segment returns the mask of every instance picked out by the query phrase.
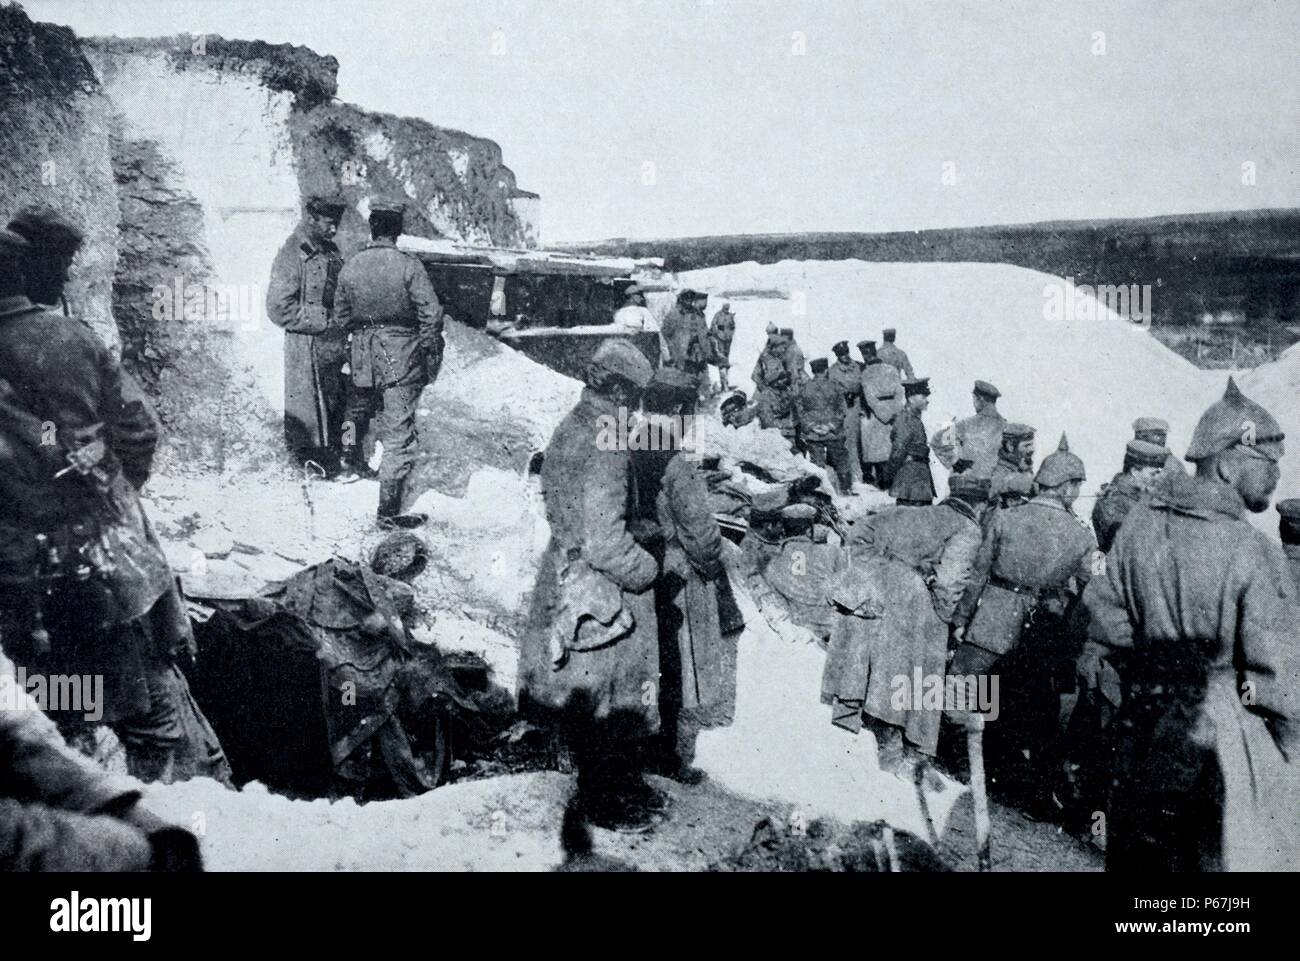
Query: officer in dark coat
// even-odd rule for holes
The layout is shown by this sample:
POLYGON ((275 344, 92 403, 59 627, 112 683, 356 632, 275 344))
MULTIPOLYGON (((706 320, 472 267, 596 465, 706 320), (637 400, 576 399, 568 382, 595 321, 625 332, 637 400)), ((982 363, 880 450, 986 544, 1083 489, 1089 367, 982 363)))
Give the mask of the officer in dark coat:
POLYGON ((426 519, 416 514, 404 514, 406 480, 415 465, 417 437, 415 426, 416 405, 424 388, 436 380, 444 355, 443 311, 422 263, 415 257, 398 249, 395 242, 401 233, 404 205, 397 203, 373 203, 370 215, 372 241, 348 259, 339 274, 335 299, 336 323, 351 334, 351 365, 355 399, 349 404, 348 421, 357 439, 363 432, 361 427, 378 407, 378 438, 384 449, 379 472, 380 488, 377 522, 382 526, 416 526, 426 519))
POLYGON ((1277 507, 1279 515, 1279 531, 1284 553, 1288 561, 1289 567, 1298 592, 1300 592, 1300 499, 1289 499, 1278 502, 1277 507))
MULTIPOLYGON (((343 435, 350 386, 343 369, 348 360, 347 334, 334 317, 335 288, 343 260, 333 239, 346 206, 341 199, 317 196, 307 201, 302 221, 285 242, 273 262, 266 300, 268 319, 284 330, 284 427, 287 449, 299 464, 313 459, 332 476, 356 449, 359 438, 343 435)), ((342 477, 355 480, 356 473, 349 470, 342 477)))
POLYGON ((831 466, 839 493, 852 493, 852 482, 844 436, 844 425, 847 405, 841 387, 830 380, 828 375, 829 363, 826 358, 816 358, 811 363, 812 379, 804 383, 798 390, 795 397, 795 415, 801 439, 813 463, 821 467, 831 466))
POLYGON ((1273 414, 1244 396, 1230 378, 1225 395, 1201 416, 1185 458, 1196 465, 1195 477, 1168 473, 1127 517, 1106 559, 1104 575, 1090 581, 1084 599, 1095 626, 1078 668, 1084 685, 1096 685, 1103 659, 1117 667, 1125 690, 1117 718, 1111 797, 1106 808, 1107 870, 1161 872, 1296 870, 1300 865, 1300 647, 1295 643, 1300 604, 1279 545, 1248 523, 1247 513, 1265 511, 1279 478, 1285 438, 1273 414))
POLYGON ((1167 449, 1144 441, 1134 440, 1127 443, 1122 472, 1115 475, 1111 482, 1103 486, 1093 508, 1092 520, 1100 551, 1108 551, 1125 517, 1147 492, 1164 469, 1169 453, 1167 449))
POLYGON ((836 360, 829 368, 829 378, 841 391, 845 397, 844 439, 850 473, 850 480, 854 483, 862 479, 860 451, 861 433, 861 419, 863 408, 861 373, 862 368, 851 356, 847 341, 840 341, 832 347, 836 360))
POLYGON ((929 465, 930 450, 921 414, 929 406, 929 378, 916 378, 903 383, 906 405, 894 421, 891 432, 891 454, 887 465, 889 492, 900 506, 919 506, 932 504, 936 492, 929 465))
MULTIPOLYGON (((49 215, 25 217, 23 227, 38 242, 31 248, 11 233, 0 244, 0 505, 0 627, 8 654, 31 674, 100 677, 103 681, 102 722, 111 725, 125 746, 129 772, 145 780, 174 780, 199 775, 227 778, 230 770, 214 733, 194 702, 177 660, 193 653, 192 631, 168 562, 140 503, 139 490, 149 477, 159 426, 144 393, 85 323, 33 304, 24 294, 23 269, 49 284, 62 283, 70 257, 63 244, 43 245, 45 235, 81 237, 73 227, 49 215)), ((55 719, 71 736, 88 734, 83 714, 63 711, 55 719)), ((61 291, 43 291, 51 304, 60 301, 61 291)))

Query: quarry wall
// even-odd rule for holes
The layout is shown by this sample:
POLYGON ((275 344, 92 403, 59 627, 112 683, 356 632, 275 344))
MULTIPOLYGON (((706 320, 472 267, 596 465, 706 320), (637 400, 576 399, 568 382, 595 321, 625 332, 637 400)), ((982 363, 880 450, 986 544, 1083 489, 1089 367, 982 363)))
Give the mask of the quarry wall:
POLYGON ((299 218, 304 196, 318 192, 341 193, 348 203, 337 240, 346 255, 367 240, 368 198, 380 196, 407 200, 406 233, 479 244, 532 247, 538 240, 539 198, 519 189, 495 142, 414 119, 371 113, 336 99, 338 61, 305 48, 215 37, 78 38, 67 28, 32 22, 17 4, 0 7, 0 142, 8 155, 0 176, 0 218, 34 203, 55 208, 81 226, 87 236, 67 297, 74 312, 90 321, 153 395, 167 429, 170 465, 223 469, 265 466, 281 456, 279 437, 283 382, 282 333, 264 317, 264 299, 271 261, 299 218))

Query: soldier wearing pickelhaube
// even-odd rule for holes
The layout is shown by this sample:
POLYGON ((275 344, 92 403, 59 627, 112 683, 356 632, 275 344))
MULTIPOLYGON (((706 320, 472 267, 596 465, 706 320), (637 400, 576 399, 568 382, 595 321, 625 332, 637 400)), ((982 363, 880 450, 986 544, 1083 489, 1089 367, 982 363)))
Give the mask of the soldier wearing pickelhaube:
POLYGON ((1104 576, 1093 578, 1084 595, 1094 628, 1078 669, 1085 685, 1096 685, 1104 658, 1116 667, 1123 682, 1123 701, 1117 716, 1111 797, 1107 806, 1107 870, 1175 871, 1294 870, 1300 863, 1300 649, 1295 642, 1300 606, 1282 549, 1247 520, 1248 513, 1265 511, 1279 479, 1285 437, 1274 415, 1244 396, 1230 378, 1224 396, 1201 415, 1185 458, 1197 467, 1193 477, 1170 473, 1159 480, 1146 500, 1130 510, 1106 559, 1104 576))
POLYGON ((954 676, 997 674, 1001 677, 1002 711, 995 728, 990 728, 990 762, 1030 755, 1030 790, 1051 786, 1049 782, 1034 782, 1051 772, 1049 765, 1055 756, 1062 696, 1074 693, 1073 665, 1078 652, 1066 628, 1075 604, 1095 567, 1096 543, 1087 524, 1072 511, 1087 473, 1081 460, 1069 450, 1064 434, 1056 451, 1044 459, 1034 479, 1037 492, 1026 504, 995 510, 987 525, 975 564, 974 583, 961 603, 958 625, 968 620, 964 630, 956 630, 959 641, 950 670, 954 676))

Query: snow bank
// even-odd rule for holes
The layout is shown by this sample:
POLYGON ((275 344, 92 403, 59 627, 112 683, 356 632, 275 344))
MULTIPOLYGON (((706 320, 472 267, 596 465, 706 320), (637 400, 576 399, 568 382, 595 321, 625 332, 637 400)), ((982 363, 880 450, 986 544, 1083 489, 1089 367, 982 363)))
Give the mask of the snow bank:
POLYGON ((555 773, 533 773, 451 784, 415 798, 360 805, 351 799, 304 801, 273 795, 255 782, 237 793, 207 779, 146 787, 147 805, 161 817, 191 828, 198 834, 207 869, 219 871, 546 871, 563 861, 558 835, 564 806, 571 789, 569 777, 555 773))
MULTIPOLYGON (((1288 452, 1281 464, 1283 468, 1276 499, 1300 497, 1300 421, 1300 344, 1290 348, 1275 361, 1258 367, 1238 378, 1245 395, 1261 404, 1278 418, 1286 435, 1288 452)), ((1267 514, 1262 518, 1270 529, 1276 529, 1276 514, 1267 514)))

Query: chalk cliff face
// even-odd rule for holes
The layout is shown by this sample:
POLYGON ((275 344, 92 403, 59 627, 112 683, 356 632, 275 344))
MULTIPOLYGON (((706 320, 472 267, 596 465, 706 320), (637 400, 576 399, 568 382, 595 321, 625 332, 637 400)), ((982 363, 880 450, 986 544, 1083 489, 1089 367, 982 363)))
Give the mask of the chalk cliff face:
POLYGON ((367 112, 335 99, 337 61, 304 48, 208 36, 143 39, 77 38, 66 28, 31 22, 19 6, 0 6, 0 144, 7 156, 0 170, 0 218, 36 202, 64 211, 85 229, 89 241, 74 266, 73 309, 121 349, 124 362, 155 396, 170 437, 172 457, 203 468, 252 466, 277 456, 282 392, 282 333, 265 319, 263 304, 271 260, 299 218, 304 197, 315 192, 339 192, 349 201, 338 239, 346 255, 365 241, 370 197, 405 199, 408 234, 524 247, 536 244, 538 200, 517 187, 496 143, 417 120, 367 112))

